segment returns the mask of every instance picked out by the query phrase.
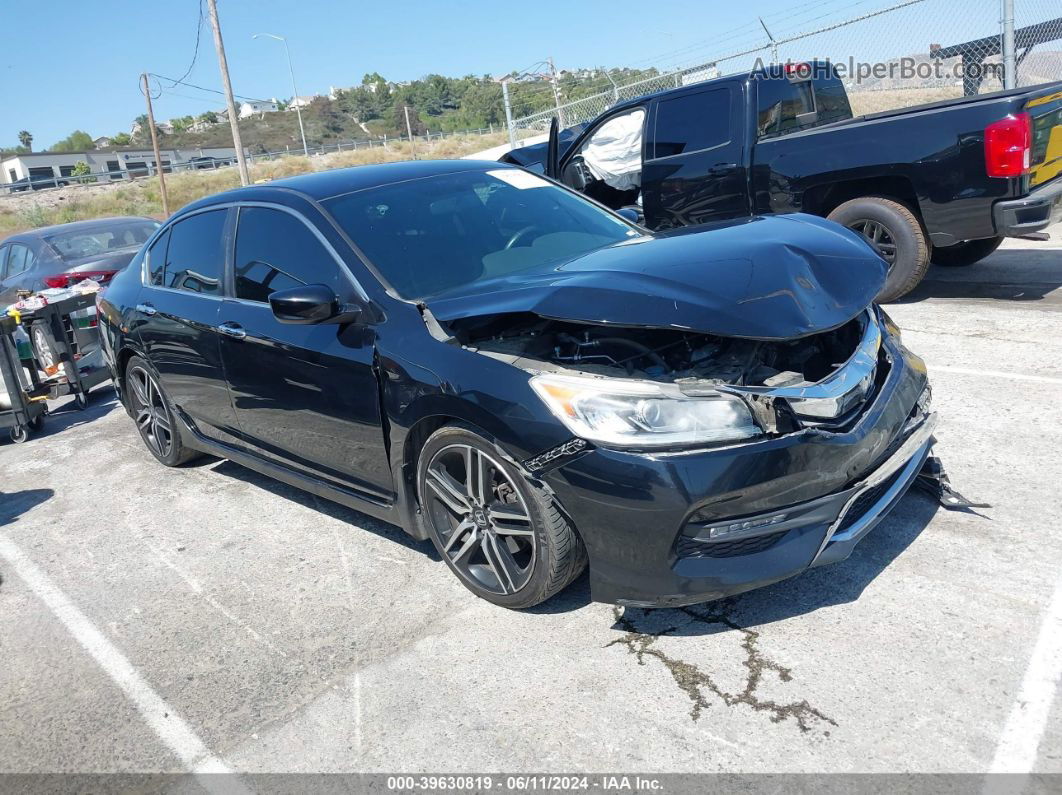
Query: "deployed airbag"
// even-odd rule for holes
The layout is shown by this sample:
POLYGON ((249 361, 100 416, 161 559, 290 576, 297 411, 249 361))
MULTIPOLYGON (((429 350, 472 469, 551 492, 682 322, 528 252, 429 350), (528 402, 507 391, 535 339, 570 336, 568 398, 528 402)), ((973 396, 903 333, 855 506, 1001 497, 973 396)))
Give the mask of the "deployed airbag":
POLYGON ((616 190, 631 190, 639 187, 642 167, 642 133, 644 118, 644 109, 638 109, 632 112, 618 116, 604 123, 591 137, 580 153, 593 175, 616 190))

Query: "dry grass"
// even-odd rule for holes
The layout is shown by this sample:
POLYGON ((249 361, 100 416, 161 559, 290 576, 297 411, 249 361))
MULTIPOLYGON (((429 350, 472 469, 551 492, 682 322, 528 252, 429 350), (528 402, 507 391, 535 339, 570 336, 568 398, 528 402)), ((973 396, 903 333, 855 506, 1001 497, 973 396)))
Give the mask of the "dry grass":
POLYGON ((852 107, 853 114, 857 116, 961 97, 964 93, 961 86, 937 88, 861 91, 850 92, 848 96, 852 107))
MULTIPOLYGON (((0 203, 0 238, 36 227, 111 216, 130 215, 162 217, 161 200, 157 178, 128 183, 59 189, 37 197, 30 194, 21 194, 0 203)), ((334 153, 310 158, 295 156, 257 163, 251 169, 251 181, 263 181, 312 172, 368 164, 409 160, 412 156, 409 143, 389 143, 386 149, 379 147, 334 153)), ((186 172, 167 176, 166 181, 171 208, 175 210, 200 198, 237 187, 240 181, 235 167, 215 171, 186 172)), ((415 148, 420 159, 458 158, 502 143, 506 136, 498 134, 448 138, 426 144, 420 141, 415 148)))

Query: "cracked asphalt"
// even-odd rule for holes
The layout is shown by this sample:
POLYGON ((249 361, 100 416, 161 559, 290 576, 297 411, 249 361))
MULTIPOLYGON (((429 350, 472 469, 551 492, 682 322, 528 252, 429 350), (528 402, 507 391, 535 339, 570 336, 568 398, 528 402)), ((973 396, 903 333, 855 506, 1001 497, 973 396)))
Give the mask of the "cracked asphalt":
MULTIPOLYGON (((1050 244, 1010 240, 988 260, 969 268, 935 269, 913 296, 888 308, 911 347, 927 359, 942 422, 937 449, 958 491, 993 508, 949 513, 912 492, 846 561, 731 600, 678 610, 644 611, 591 603, 585 577, 558 598, 529 612, 512 613, 474 599, 423 544, 386 525, 217 459, 170 471, 154 463, 108 389, 99 389, 86 413, 59 405, 40 436, 23 445, 0 444, 0 576, 0 772, 182 772, 210 757, 240 772, 416 772, 985 772, 997 754, 1060 575, 1062 513, 1062 228, 1050 244), (136 673, 115 679, 114 653, 136 673)), ((1036 772, 1062 772, 1062 703, 1056 700, 1038 737, 1024 736, 1036 772)))

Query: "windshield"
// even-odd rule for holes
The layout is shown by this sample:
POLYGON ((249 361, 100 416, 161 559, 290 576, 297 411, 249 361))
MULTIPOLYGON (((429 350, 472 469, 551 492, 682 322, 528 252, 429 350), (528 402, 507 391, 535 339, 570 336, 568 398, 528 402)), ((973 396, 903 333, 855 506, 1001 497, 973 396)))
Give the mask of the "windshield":
POLYGON ((324 205, 398 294, 407 299, 420 299, 488 279, 541 268, 569 260, 587 252, 640 235, 634 227, 588 201, 537 176, 515 168, 445 174, 350 193, 325 201, 324 205))
POLYGON ((104 254, 132 247, 138 247, 148 240, 158 226, 157 222, 145 220, 139 220, 130 222, 119 222, 109 226, 57 234, 46 238, 47 242, 58 252, 63 260, 71 260, 104 254))

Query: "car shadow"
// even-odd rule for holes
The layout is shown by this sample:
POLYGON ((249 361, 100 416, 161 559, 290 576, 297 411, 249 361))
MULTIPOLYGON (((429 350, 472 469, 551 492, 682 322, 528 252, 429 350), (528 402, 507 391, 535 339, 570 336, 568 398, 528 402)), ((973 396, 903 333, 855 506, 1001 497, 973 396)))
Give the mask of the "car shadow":
POLYGON ((93 422, 105 416, 121 405, 112 386, 94 388, 88 394, 88 406, 83 410, 79 410, 71 398, 55 409, 50 409, 44 420, 43 428, 30 439, 42 439, 55 434, 93 422))
MULTIPOLYGON (((13 492, 6 492, 0 489, 0 527, 13 523, 21 515, 54 496, 54 490, 46 488, 40 489, 29 489, 13 492)), ((0 586, 3 582, 3 571, 0 569, 0 586)))
MULTIPOLYGON (((917 491, 910 491, 884 521, 861 541, 847 561, 807 571, 793 578, 734 597, 689 608, 673 609, 616 608, 615 630, 631 631, 631 626, 644 625, 646 617, 652 616, 652 625, 681 625, 667 634, 672 636, 712 634, 731 630, 737 627, 760 626, 857 600, 868 585, 913 543, 929 523, 939 507, 937 501, 917 491), (722 620, 690 620, 691 616, 726 619, 722 620)), ((366 530, 422 554, 434 562, 442 562, 430 541, 417 541, 400 528, 361 512, 288 485, 229 460, 208 457, 190 465, 211 469, 215 473, 238 480, 357 528, 366 530)), ((592 602, 588 572, 584 571, 568 588, 548 601, 523 611, 530 615, 557 615, 584 608, 592 602)))
POLYGON ((1062 263, 1062 249, 1008 248, 999 250, 983 261, 967 267, 932 266, 923 280, 914 290, 894 303, 904 304, 916 303, 929 299, 984 299, 1021 302, 1044 300, 1062 286, 1057 274, 1062 263))
POLYGON ((266 476, 227 459, 206 458, 190 465, 211 468, 212 472, 238 480, 357 528, 366 530, 396 543, 408 549, 420 552, 433 561, 442 562, 431 541, 418 541, 398 527, 361 512, 266 476))
POLYGON ((798 576, 752 591, 715 602, 675 609, 617 608, 613 629, 624 632, 640 632, 673 636, 699 636, 757 627, 812 613, 821 609, 856 601, 867 587, 912 544, 928 525, 939 508, 937 500, 912 489, 889 515, 858 544, 848 559, 835 564, 808 570, 798 576))

